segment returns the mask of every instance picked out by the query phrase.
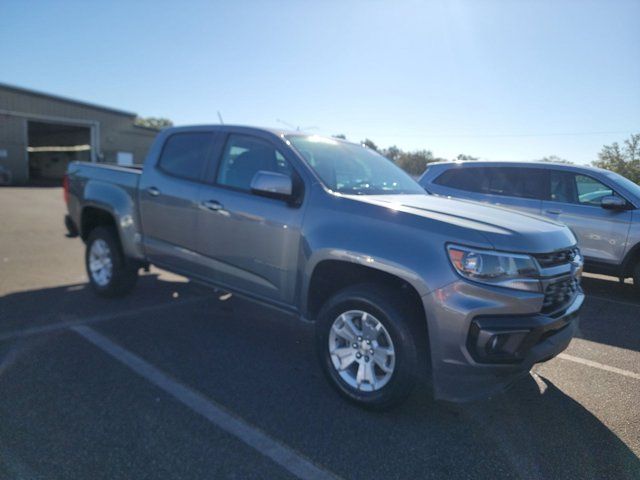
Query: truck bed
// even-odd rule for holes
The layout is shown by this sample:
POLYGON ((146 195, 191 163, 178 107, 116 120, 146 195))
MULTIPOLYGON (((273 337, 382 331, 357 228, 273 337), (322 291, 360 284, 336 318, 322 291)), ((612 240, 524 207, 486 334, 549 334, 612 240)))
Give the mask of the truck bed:
POLYGON ((69 217, 77 229, 82 226, 82 207, 88 205, 103 208, 107 211, 117 211, 117 219, 128 215, 133 221, 127 229, 121 229, 120 233, 124 248, 130 256, 135 256, 134 249, 135 243, 133 239, 139 225, 137 208, 138 192, 138 187, 142 171, 142 166, 124 166, 87 162, 71 162, 68 167, 67 174, 68 202, 69 217))
POLYGON ((73 162, 69 165, 68 172, 68 176, 72 189, 77 180, 81 179, 101 182, 102 181, 118 185, 127 189, 133 189, 130 193, 133 197, 143 168, 141 165, 131 166, 123 166, 111 164, 84 162, 73 162))

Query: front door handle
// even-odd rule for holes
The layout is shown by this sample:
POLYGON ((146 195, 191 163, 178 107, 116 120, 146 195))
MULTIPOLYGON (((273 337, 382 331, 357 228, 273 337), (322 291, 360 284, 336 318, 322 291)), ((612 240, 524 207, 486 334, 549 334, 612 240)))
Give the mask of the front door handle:
POLYGON ((545 212, 548 214, 557 215, 561 214, 562 212, 562 210, 556 209, 547 209, 545 212))
POLYGON ((212 211, 218 211, 222 209, 224 207, 218 201, 212 200, 209 200, 201 202, 200 207, 202 209, 212 211))
POLYGON ((155 197, 158 196, 159 196, 160 192, 158 188, 152 186, 147 189, 147 191, 150 195, 155 197))

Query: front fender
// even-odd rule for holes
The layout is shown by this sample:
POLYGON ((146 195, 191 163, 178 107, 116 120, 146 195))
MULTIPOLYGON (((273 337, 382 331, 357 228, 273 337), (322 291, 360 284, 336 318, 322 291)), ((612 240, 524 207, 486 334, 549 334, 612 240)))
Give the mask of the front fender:
POLYGON ((394 276, 403 280, 412 286, 421 297, 427 295, 431 291, 429 286, 423 277, 413 270, 388 259, 380 257, 372 257, 371 255, 356 251, 334 248, 325 248, 313 252, 306 264, 303 275, 302 284, 301 312, 308 312, 308 300, 311 281, 316 267, 322 262, 328 260, 338 261, 352 263, 383 272, 394 276))

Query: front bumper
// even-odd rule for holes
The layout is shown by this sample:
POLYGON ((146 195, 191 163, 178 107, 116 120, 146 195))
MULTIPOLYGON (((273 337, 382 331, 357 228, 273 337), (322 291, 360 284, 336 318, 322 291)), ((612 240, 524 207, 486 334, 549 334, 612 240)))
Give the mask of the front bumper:
POLYGON ((577 329, 579 320, 579 312, 584 300, 584 294, 579 290, 570 302, 562 311, 552 315, 540 314, 544 297, 540 294, 482 286, 459 280, 424 297, 423 301, 427 315, 430 340, 434 394, 437 399, 458 402, 462 402, 489 396, 500 391, 517 379, 528 374, 534 364, 549 360, 567 348, 577 329))

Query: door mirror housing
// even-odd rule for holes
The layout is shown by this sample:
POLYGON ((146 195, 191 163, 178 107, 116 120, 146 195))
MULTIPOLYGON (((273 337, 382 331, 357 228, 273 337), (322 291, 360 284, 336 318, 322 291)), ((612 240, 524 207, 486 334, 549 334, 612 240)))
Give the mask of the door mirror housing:
POLYGON ((609 210, 623 210, 627 208, 627 203, 623 198, 612 195, 608 195, 601 199, 601 208, 609 210))
POLYGON ((255 173, 250 185, 251 192, 257 195, 284 200, 292 200, 293 194, 293 183, 292 178, 288 175, 267 171, 259 171, 255 173))

